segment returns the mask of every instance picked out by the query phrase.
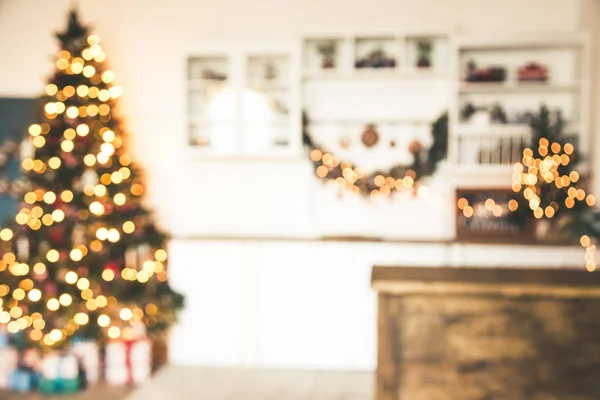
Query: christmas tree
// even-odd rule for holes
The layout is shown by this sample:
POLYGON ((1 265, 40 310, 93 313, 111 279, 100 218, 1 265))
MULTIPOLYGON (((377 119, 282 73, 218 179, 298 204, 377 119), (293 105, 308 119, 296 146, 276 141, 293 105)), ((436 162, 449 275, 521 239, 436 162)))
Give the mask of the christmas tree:
POLYGON ((532 116, 530 123, 532 134, 531 146, 524 148, 522 162, 515 164, 512 187, 515 192, 521 195, 514 204, 513 217, 524 219, 533 214, 535 218, 555 221, 551 226, 555 234, 558 229, 566 227, 567 221, 585 209, 595 203, 595 198, 585 192, 585 183, 575 168, 579 161, 574 146, 564 134, 564 122, 560 114, 552 115, 546 106, 542 106, 538 115, 532 116))
POLYGON ((23 203, 15 219, 15 227, 6 227, 0 231, 0 307, 0 323, 5 323, 11 333, 18 333, 41 346, 61 346, 72 336, 116 339, 133 335, 135 328, 145 325, 149 333, 164 331, 175 319, 176 311, 182 307, 183 298, 169 287, 167 280, 165 241, 167 236, 158 230, 149 211, 142 203, 144 188, 140 171, 132 162, 124 147, 124 130, 115 113, 116 101, 123 90, 114 84, 115 73, 106 67, 104 54, 99 38, 80 23, 76 11, 71 11, 66 31, 57 34, 61 48, 56 61, 56 69, 41 98, 40 119, 30 126, 28 138, 22 143, 22 168, 31 188, 23 197, 23 203))

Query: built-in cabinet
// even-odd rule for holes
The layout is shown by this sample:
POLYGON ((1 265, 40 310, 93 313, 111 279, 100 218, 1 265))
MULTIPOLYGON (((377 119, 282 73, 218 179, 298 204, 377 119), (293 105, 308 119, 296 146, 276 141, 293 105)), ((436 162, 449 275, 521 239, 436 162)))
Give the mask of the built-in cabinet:
POLYGON ((565 123, 563 134, 571 137, 577 151, 586 155, 589 141, 588 98, 589 76, 585 37, 578 35, 548 35, 527 35, 481 39, 466 39, 460 38, 455 41, 455 52, 457 56, 456 92, 450 105, 452 123, 450 132, 451 144, 450 163, 463 168, 464 175, 488 171, 490 167, 498 169, 520 161, 522 145, 530 145, 531 131, 528 118, 532 114, 538 114, 541 105, 547 106, 554 118, 561 118, 565 123))
POLYGON ((287 155, 297 152, 300 147, 298 121, 299 109, 296 103, 297 87, 294 81, 296 60, 291 52, 279 51, 234 51, 218 55, 209 54, 189 56, 188 61, 188 144, 193 154, 206 157, 232 156, 237 157, 287 155))
POLYGON ((382 33, 370 34, 325 34, 304 37, 297 43, 275 49, 243 48, 227 53, 192 54, 188 60, 189 146, 199 155, 257 157, 279 155, 302 156, 302 113, 306 112, 309 132, 315 141, 343 158, 373 170, 408 161, 412 157, 407 147, 416 140, 426 147, 431 144, 430 123, 447 110, 450 115, 448 169, 461 187, 479 185, 476 175, 498 178, 491 185, 510 184, 510 165, 521 159, 521 150, 531 136, 528 120, 529 113, 537 113, 542 103, 566 121, 565 129, 578 150, 585 153, 589 142, 589 73, 586 36, 576 34, 519 35, 465 38, 451 33, 428 32, 382 33), (378 143, 366 145, 361 138, 367 129, 377 130, 378 143))

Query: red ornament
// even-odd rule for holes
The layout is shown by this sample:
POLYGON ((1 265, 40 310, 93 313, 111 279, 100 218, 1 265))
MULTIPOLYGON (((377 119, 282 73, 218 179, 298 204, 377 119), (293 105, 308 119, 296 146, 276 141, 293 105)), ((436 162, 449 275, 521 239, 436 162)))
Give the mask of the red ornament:
POLYGON ((47 282, 44 287, 44 292, 49 295, 56 295, 57 293, 57 286, 55 283, 51 282, 47 282))
POLYGON ((119 269, 119 265, 115 262, 109 262, 105 264, 104 268, 106 271, 106 269, 110 270, 116 274, 117 273, 119 269))
POLYGON ((50 230, 48 234, 53 243, 60 243, 64 242, 64 229, 59 226, 55 228, 50 230))

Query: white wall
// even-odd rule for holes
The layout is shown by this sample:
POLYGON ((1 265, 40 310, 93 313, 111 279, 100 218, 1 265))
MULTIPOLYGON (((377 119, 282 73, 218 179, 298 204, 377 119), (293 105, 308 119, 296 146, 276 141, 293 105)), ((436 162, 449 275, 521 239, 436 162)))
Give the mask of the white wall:
MULTIPOLYGON (((205 1, 199 0, 81 0, 81 18, 95 26, 125 94, 120 105, 132 137, 132 151, 148 172, 149 202, 157 211, 161 223, 176 237, 203 236, 226 236, 315 238, 325 234, 359 234, 393 238, 445 239, 452 236, 453 201, 447 176, 439 176, 430 184, 432 194, 424 199, 401 196, 395 200, 372 202, 347 196, 342 199, 319 184, 304 156, 283 161, 226 159, 203 160, 186 157, 185 58, 209 45, 244 47, 264 43, 296 47, 302 35, 323 32, 448 31, 468 33, 502 31, 571 31, 579 29, 579 0, 375 0, 269 0, 258 2, 234 0, 205 1)), ((303 241, 293 242, 225 242, 177 240, 171 244, 172 283, 188 296, 188 307, 172 340, 173 362, 230 365, 262 365, 307 368, 372 369, 375 364, 375 302, 368 283, 372 264, 440 265, 450 261, 480 265, 499 262, 508 254, 507 265, 548 262, 558 266, 572 263, 573 253, 545 249, 543 259, 533 250, 500 249, 495 252, 479 247, 448 252, 448 247, 389 244, 357 244, 303 241)), ((0 96, 33 96, 41 92, 47 75, 52 71, 52 58, 58 49, 52 33, 64 27, 69 0, 0 0, 0 96)))

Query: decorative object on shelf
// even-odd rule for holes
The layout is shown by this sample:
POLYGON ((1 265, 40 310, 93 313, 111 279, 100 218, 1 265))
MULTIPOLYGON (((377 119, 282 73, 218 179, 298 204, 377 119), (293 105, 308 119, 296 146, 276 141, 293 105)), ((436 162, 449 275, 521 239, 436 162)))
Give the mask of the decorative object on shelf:
POLYGON ((523 66, 518 68, 517 73, 517 78, 519 82, 545 82, 548 80, 549 76, 548 70, 546 66, 534 62, 530 62, 523 66))
POLYGON ((476 110, 469 120, 470 124, 480 127, 485 127, 490 125, 492 120, 491 117, 490 113, 487 109, 481 108, 476 110))
POLYGON ((341 148, 344 149, 348 149, 351 145, 352 142, 350 137, 349 135, 346 135, 342 136, 339 142, 341 148))
POLYGON ((467 121, 475 114, 476 110, 475 106, 471 103, 466 103, 462 108, 460 111, 460 120, 463 121, 467 121))
POLYGON ((432 41, 428 40, 419 40, 417 43, 418 55, 416 67, 421 68, 428 68, 432 66, 432 57, 433 45, 432 41))
POLYGON ((203 70, 202 75, 204 79, 209 80, 223 81, 227 79, 227 75, 223 74, 211 69, 207 69, 203 70))
POLYGON ((505 111, 500 104, 496 103, 490 107, 476 107, 471 103, 466 103, 460 111, 460 120, 463 122, 468 122, 479 126, 493 124, 507 124, 509 121, 505 111))
POLYGON ((275 80, 277 77, 277 70, 273 62, 267 62, 265 65, 265 69, 264 76, 265 80, 270 81, 275 80))
POLYGON ((396 59, 389 55, 381 48, 372 51, 365 57, 358 59, 355 64, 356 68, 372 68, 376 69, 383 68, 394 68, 396 65, 396 59))
POLYGON ((308 148, 310 158, 316 170, 316 175, 323 180, 337 184, 342 188, 347 189, 355 193, 373 197, 377 195, 389 195, 394 191, 413 190, 414 194, 419 187, 422 179, 434 173, 440 161, 446 159, 448 146, 448 114, 444 113, 432 123, 431 130, 433 138, 433 143, 429 149, 424 150, 419 142, 413 142, 409 149, 414 151, 412 164, 400 164, 392 166, 386 171, 377 171, 368 175, 360 168, 355 166, 350 162, 341 160, 333 154, 319 147, 314 141, 310 134, 310 119, 305 111, 303 117, 303 143, 308 148))
POLYGON ((483 83, 490 82, 504 82, 506 79, 506 68, 499 66, 494 66, 483 68, 478 68, 474 61, 469 61, 467 65, 467 75, 465 79, 468 82, 472 82, 474 83, 479 82, 483 83))
POLYGON ((378 143, 379 139, 379 133, 377 132, 376 125, 374 124, 368 124, 363 132, 361 136, 362 141, 365 146, 365 147, 370 148, 374 146, 378 143))
POLYGON ((414 157, 422 153, 423 147, 420 141, 416 139, 409 143, 408 150, 414 157))
POLYGON ((496 103, 492 107, 490 111, 490 116, 492 124, 493 123, 506 124, 508 123, 508 119, 506 113, 500 104, 496 103))
POLYGON ((317 50, 321 57, 321 69, 332 69, 336 68, 336 61, 338 48, 336 40, 327 40, 320 42, 317 46, 317 50))

